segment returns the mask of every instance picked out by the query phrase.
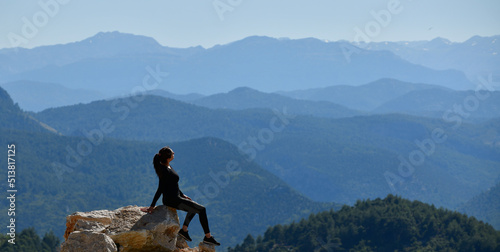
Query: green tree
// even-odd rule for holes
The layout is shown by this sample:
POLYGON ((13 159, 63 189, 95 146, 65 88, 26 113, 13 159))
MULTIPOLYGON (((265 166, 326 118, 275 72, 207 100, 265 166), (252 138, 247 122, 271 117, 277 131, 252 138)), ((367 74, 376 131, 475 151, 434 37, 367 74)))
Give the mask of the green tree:
POLYGON ((444 209, 437 209, 433 206, 417 201, 410 201, 396 196, 390 195, 384 199, 358 201, 353 207, 345 206, 338 211, 329 211, 311 215, 297 223, 269 227, 263 237, 254 241, 248 237, 241 246, 229 251, 493 251, 500 251, 500 232, 495 230, 491 225, 481 222, 474 218, 459 213, 444 209))
POLYGON ((53 232, 51 231, 45 234, 42 240, 33 227, 31 227, 21 231, 15 238, 15 244, 8 243, 9 236, 5 235, 0 235, 0 251, 5 252, 31 252, 35 251, 48 252, 55 252, 59 250, 60 240, 59 238, 55 236, 53 232))

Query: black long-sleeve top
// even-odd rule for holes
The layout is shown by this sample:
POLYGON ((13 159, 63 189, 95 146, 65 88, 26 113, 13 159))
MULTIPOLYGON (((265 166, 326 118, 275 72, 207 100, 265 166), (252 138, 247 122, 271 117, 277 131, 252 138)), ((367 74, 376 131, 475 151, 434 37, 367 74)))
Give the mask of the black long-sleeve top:
POLYGON ((184 195, 180 189, 178 183, 179 177, 175 170, 169 166, 160 165, 162 170, 162 175, 159 180, 158 188, 156 192, 153 200, 151 204, 151 208, 155 206, 158 199, 163 193, 163 204, 168 206, 168 203, 175 203, 180 199, 184 197, 184 195))

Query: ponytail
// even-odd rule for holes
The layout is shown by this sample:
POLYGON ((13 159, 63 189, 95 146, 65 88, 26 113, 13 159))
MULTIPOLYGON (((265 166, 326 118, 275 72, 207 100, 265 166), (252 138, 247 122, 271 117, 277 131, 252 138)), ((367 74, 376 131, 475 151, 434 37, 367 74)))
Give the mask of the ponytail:
POLYGON ((158 177, 161 178, 163 174, 162 171, 162 167, 161 163, 163 163, 167 162, 168 159, 172 157, 173 152, 171 148, 169 146, 161 148, 157 154, 156 153, 153 159, 153 163, 155 171, 158 177))
POLYGON ((159 154, 158 153, 156 154, 155 155, 153 159, 153 164, 155 167, 161 163, 160 158, 161 158, 159 154))
POLYGON ((159 154, 155 154, 154 158, 153 159, 153 163, 155 171, 158 177, 161 178, 163 174, 162 173, 161 163, 160 160, 161 158, 159 154))

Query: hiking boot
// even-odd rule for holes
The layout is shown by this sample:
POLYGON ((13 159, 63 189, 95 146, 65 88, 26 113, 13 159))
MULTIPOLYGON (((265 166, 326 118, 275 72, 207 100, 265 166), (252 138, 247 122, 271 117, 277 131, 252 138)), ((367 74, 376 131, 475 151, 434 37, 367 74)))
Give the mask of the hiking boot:
POLYGON ((188 232, 189 231, 183 231, 185 230, 181 229, 180 230, 178 233, 179 237, 180 236, 187 241, 191 242, 192 240, 189 235, 188 232))
POLYGON ((220 243, 215 240, 213 236, 209 237, 211 238, 204 237, 203 242, 203 243, 211 245, 220 246, 220 243))

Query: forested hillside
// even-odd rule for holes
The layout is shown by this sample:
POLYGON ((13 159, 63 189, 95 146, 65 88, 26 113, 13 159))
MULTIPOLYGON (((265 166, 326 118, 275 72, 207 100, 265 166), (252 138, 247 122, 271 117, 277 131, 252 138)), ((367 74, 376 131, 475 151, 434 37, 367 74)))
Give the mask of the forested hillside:
MULTIPOLYGON (((176 159, 172 163, 181 177, 180 186, 185 193, 206 206, 214 234, 228 246, 242 239, 248 233, 256 233, 261 232, 270 225, 293 221, 311 213, 336 207, 335 203, 317 203, 298 193, 277 177, 268 172, 239 153, 236 146, 216 138, 205 137, 182 142, 166 141, 149 142, 112 139, 102 132, 91 131, 91 137, 63 136, 48 131, 15 129, 15 124, 24 122, 24 115, 12 118, 12 124, 5 125, 0 130, 0 142, 5 146, 15 143, 16 153, 16 188, 19 192, 16 196, 16 227, 17 231, 34 226, 42 234, 51 230, 61 238, 65 228, 65 217, 76 211, 86 211, 102 209, 114 209, 128 205, 150 206, 157 187, 158 180, 152 167, 152 158, 162 146, 169 145, 176 151, 176 159), (241 213, 245 213, 245 217, 241 219, 241 213)), ((8 101, 2 100, 5 108, 12 107, 11 114, 25 114, 8 101)), ((200 226, 193 221, 192 230, 193 237, 200 237, 202 233, 200 226)), ((0 173, 0 181, 6 189, 7 173, 0 173)), ((8 208, 8 201, 0 201, 0 209, 6 213, 8 208)), ((1 155, 0 162, 7 163, 6 156, 1 155)))
POLYGON ((496 231, 489 225, 462 214, 436 207, 416 201, 411 201, 395 196, 390 195, 383 199, 368 200, 358 201, 353 207, 345 206, 340 210, 324 212, 312 215, 307 219, 287 225, 279 225, 268 228, 264 234, 256 237, 249 235, 243 243, 229 250, 234 252, 249 251, 446 251, 483 252, 500 250, 500 231, 496 231))
MULTIPOLYGON (((206 138, 180 142, 148 143, 107 139, 97 146, 92 146, 92 150, 86 155, 68 152, 69 149, 77 150, 80 143, 84 143, 87 139, 74 137, 64 137, 43 133, 33 133, 11 130, 0 130, 0 142, 5 144, 15 138, 17 163, 19 168, 17 177, 19 193, 16 200, 18 220, 16 223, 18 230, 32 226, 43 233, 51 229, 61 237, 65 228, 65 216, 77 211, 86 211, 102 209, 113 209, 128 205, 148 206, 151 202, 158 182, 151 164, 153 155, 164 145, 170 145, 176 151, 176 159, 172 164, 177 170, 181 178, 180 185, 183 191, 207 207, 213 231, 225 244, 230 245, 243 238, 246 233, 256 233, 264 230, 268 225, 289 222, 314 212, 331 208, 336 205, 329 203, 316 203, 299 194, 273 175, 241 156, 233 145, 218 139, 206 138), (240 217, 243 212, 246 218, 240 217)), ((194 236, 203 234, 198 224, 194 221, 192 227, 194 236)), ((0 206, 7 213, 8 201, 2 201, 0 206)), ((1 175, 2 181, 7 181, 6 173, 1 175)), ((5 157, 0 157, 0 162, 6 162, 5 157)))
POLYGON ((357 199, 383 197, 389 193, 397 193, 405 197, 454 209, 476 195, 494 185, 499 175, 500 153, 499 145, 495 144, 500 126, 495 121, 476 125, 461 121, 445 122, 441 120, 402 115, 380 115, 333 119, 296 115, 287 107, 280 107, 275 110, 265 109, 234 110, 224 109, 210 109, 156 96, 137 96, 127 98, 95 102, 46 110, 35 115, 39 120, 51 125, 66 135, 84 136, 94 129, 99 129, 101 123, 109 121, 114 129, 105 136, 115 138, 145 141, 179 141, 206 136, 221 138, 236 145, 241 153, 256 161, 265 169, 278 176, 298 191, 315 200, 353 204, 357 199), (409 169, 408 173, 399 169, 409 169))
POLYGON ((0 124, 0 128, 8 128, 15 129, 32 131, 37 132, 45 132, 50 130, 55 131, 46 125, 40 123, 33 117, 20 109, 17 103, 15 104, 8 93, 4 89, 0 88, 0 117, 1 119, 0 124))
POLYGON ((498 230, 500 230, 500 182, 494 186, 486 191, 476 196, 470 200, 458 209, 460 212, 464 212, 470 216, 474 216, 481 220, 489 223, 493 226, 498 230))

